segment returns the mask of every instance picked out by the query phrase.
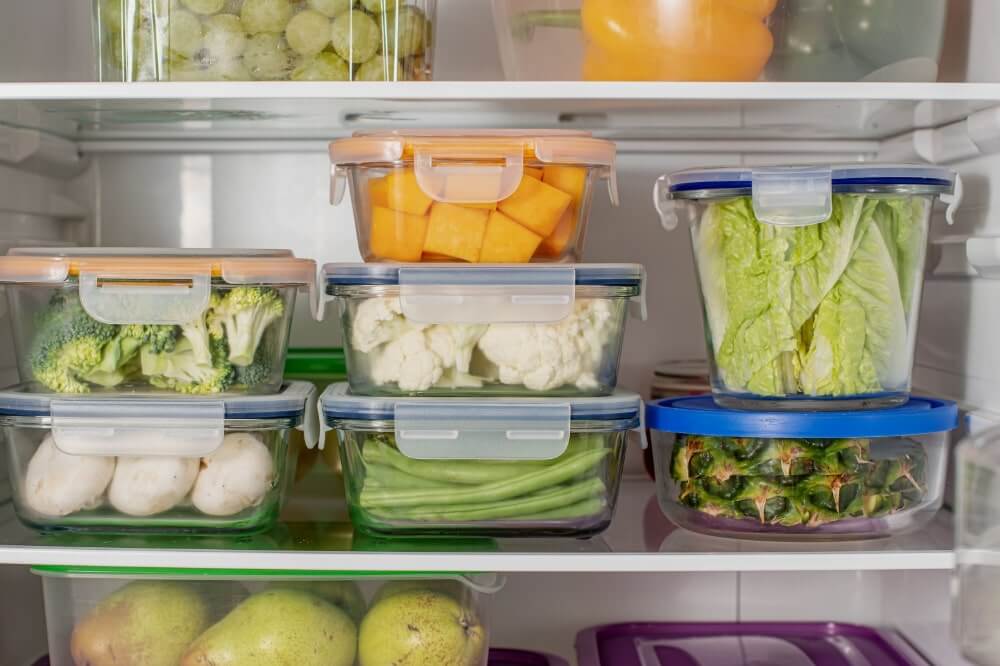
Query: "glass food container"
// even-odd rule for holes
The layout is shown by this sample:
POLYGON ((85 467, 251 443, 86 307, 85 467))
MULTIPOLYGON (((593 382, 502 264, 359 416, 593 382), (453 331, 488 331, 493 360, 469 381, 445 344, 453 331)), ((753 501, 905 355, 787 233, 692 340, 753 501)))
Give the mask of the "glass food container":
POLYGON ((34 390, 71 394, 102 392, 126 393, 161 392, 197 395, 224 393, 275 393, 280 387, 296 293, 304 288, 314 294, 316 266, 312 260, 298 259, 286 250, 199 250, 120 248, 15 248, 0 259, 0 285, 5 286, 13 325, 15 351, 22 383, 31 381, 34 390))
POLYGON ((338 300, 351 389, 357 395, 455 395, 593 396, 610 394, 616 386, 619 362, 630 301, 641 297, 645 271, 639 265, 609 264, 497 266, 330 264, 322 272, 328 295, 338 300))
POLYGON ((702 298, 713 393, 720 405, 744 409, 837 410, 878 408, 905 403, 909 393, 929 226, 935 199, 949 201, 949 221, 957 202, 954 171, 918 166, 852 165, 838 166, 713 169, 678 172, 658 179, 655 197, 665 228, 672 229, 682 220, 690 227, 702 298))
POLYGON ((320 397, 324 423, 338 432, 351 520, 360 531, 385 535, 500 536, 562 536, 585 537, 600 533, 610 524, 618 493, 628 432, 640 428, 641 400, 637 394, 619 392, 610 397, 561 399, 369 398, 351 395, 344 384, 332 386, 320 397))
POLYGON ((957 563, 954 587, 953 632, 964 656, 979 666, 994 666, 1000 664, 1000 536, 1000 428, 992 428, 968 438, 957 448, 956 521, 956 551, 957 563))
POLYGON ((931 666, 898 632, 833 622, 806 622, 686 623, 647 622, 600 626, 585 630, 577 635, 576 646, 579 666, 733 666, 861 666, 931 666))
POLYGON ((124 664, 196 666, 204 664, 294 664, 298 666, 353 666, 357 664, 452 664, 456 666, 487 666, 490 623, 484 607, 490 595, 501 588, 504 580, 492 575, 411 574, 402 576, 361 573, 356 574, 198 569, 143 569, 46 566, 33 569, 42 579, 51 664, 57 665, 124 664))
POLYGON ((173 0, 164 3, 153 0, 94 0, 94 29, 100 81, 385 81, 426 80, 431 78, 435 0, 173 0))
POLYGON ((891 536, 911 531, 928 524, 942 504, 946 472, 948 432, 957 426, 957 406, 951 402, 913 397, 903 406, 880 410, 844 412, 747 412, 721 408, 708 396, 664 400, 647 406, 646 421, 652 431, 658 496, 662 510, 674 523, 691 530, 721 536, 791 540, 830 540, 891 536))
POLYGON ((478 132, 427 131, 364 133, 330 143, 332 178, 331 201, 339 204, 349 183, 360 249, 365 261, 505 263, 580 261, 593 195, 600 181, 606 181, 613 205, 618 203, 615 173, 615 144, 584 132, 494 130, 478 132))
POLYGON ((106 533, 157 532, 182 533, 248 533, 269 530, 276 522, 296 465, 295 450, 289 444, 292 431, 303 430, 305 441, 315 447, 318 429, 315 388, 299 381, 287 384, 278 395, 174 399, 145 397, 44 395, 14 388, 0 393, 0 424, 3 428, 15 513, 26 526, 45 531, 90 531, 106 533))

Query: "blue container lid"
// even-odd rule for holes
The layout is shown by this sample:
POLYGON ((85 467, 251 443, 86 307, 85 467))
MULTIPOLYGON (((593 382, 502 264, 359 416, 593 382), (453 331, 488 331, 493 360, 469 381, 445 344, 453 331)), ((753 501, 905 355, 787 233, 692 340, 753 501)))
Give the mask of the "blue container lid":
POLYGON ((647 405, 646 424, 653 430, 672 433, 724 437, 794 438, 814 438, 831 439, 912 436, 950 431, 958 425, 958 408, 954 402, 929 398, 913 397, 904 405, 880 410, 812 412, 746 411, 734 410, 718 406, 710 396, 696 396, 663 400, 647 405))
MULTIPOLYGON (((921 165, 877 165, 854 164, 850 165, 831 165, 822 169, 829 170, 833 193, 895 193, 900 188, 919 188, 930 193, 948 193, 954 189, 956 174, 953 170, 921 165)), ((807 166, 800 169, 793 167, 757 170, 737 167, 689 170, 672 173, 668 179, 668 192, 672 198, 706 199, 751 193, 756 174, 766 172, 769 179, 782 178, 781 173, 787 173, 788 181, 794 181, 798 172, 811 170, 807 166)))
POLYGON ((432 264, 328 264, 322 269, 328 286, 400 285, 402 270, 404 277, 425 284, 471 285, 487 286, 496 285, 541 285, 562 284, 568 279, 578 286, 629 287, 641 288, 643 280, 643 268, 637 264, 520 264, 498 265, 432 264))

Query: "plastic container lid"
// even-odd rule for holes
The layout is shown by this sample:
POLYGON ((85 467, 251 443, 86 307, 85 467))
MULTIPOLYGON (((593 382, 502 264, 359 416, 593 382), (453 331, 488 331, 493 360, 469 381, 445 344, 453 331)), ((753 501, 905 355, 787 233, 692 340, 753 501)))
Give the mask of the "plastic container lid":
MULTIPOLYGON (((563 320, 572 313, 578 288, 600 288, 625 290, 609 295, 637 298, 638 316, 644 320, 647 312, 644 297, 645 269, 639 264, 514 264, 492 265, 418 264, 328 264, 323 267, 322 276, 328 296, 356 295, 358 288, 397 286, 403 316, 413 321, 433 323, 549 323, 563 320)), ((388 295, 383 288, 376 295, 388 295)))
POLYGON ((751 666, 762 664, 771 666, 929 666, 927 662, 899 634, 860 626, 835 623, 761 623, 641 623, 610 625, 586 630, 577 636, 576 647, 580 666, 662 666, 683 664, 687 666, 751 666))
POLYGON ((320 397, 320 408, 326 428, 354 429, 351 422, 381 422, 394 430, 397 448, 409 458, 423 459, 546 460, 557 457, 565 451, 572 431, 600 432, 638 430, 642 432, 642 401, 638 394, 620 390, 608 397, 564 398, 523 398, 363 397, 350 394, 346 383, 330 385, 320 397))
POLYGON ((288 382, 277 395, 238 395, 166 397, 149 394, 90 394, 76 395, 31 393, 26 386, 16 386, 0 392, 0 418, 15 426, 22 425, 22 420, 47 419, 57 448, 70 455, 142 455, 205 456, 215 451, 221 443, 227 428, 253 427, 265 422, 291 421, 304 432, 307 445, 312 448, 318 441, 315 386, 305 382, 288 382))
POLYGON ((910 436, 951 431, 958 425, 958 408, 954 402, 929 398, 911 397, 908 403, 902 406, 879 410, 812 412, 741 411, 718 406, 710 395, 667 399, 646 406, 646 423, 651 429, 664 432, 723 437, 796 438, 820 438, 825 439, 910 436))
POLYGON ((609 184, 609 192, 613 205, 618 203, 616 179, 614 169, 616 150, 614 142, 595 138, 588 132, 550 130, 525 131, 519 130, 463 131, 425 131, 357 133, 352 137, 333 141, 328 148, 332 165, 331 200, 335 205, 340 202, 346 190, 347 174, 345 167, 363 165, 392 167, 411 161, 417 182, 426 195, 437 201, 453 203, 488 203, 502 200, 513 194, 521 183, 526 163, 535 163, 603 167, 609 184))
POLYGON ((961 182, 955 172, 944 168, 916 165, 881 165, 854 164, 795 167, 729 168, 690 170, 662 176, 655 185, 654 200, 664 227, 670 230, 676 226, 677 217, 671 205, 672 201, 680 199, 708 200, 751 195, 754 214, 759 221, 779 226, 803 226, 820 223, 829 219, 833 212, 833 194, 940 195, 949 197, 949 221, 961 199, 961 182))

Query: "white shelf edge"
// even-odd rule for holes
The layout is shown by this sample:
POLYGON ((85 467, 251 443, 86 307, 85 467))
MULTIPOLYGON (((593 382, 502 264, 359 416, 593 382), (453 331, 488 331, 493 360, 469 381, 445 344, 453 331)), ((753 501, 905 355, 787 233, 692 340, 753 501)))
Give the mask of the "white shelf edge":
POLYGON ((125 83, 73 82, 0 83, 0 100, 22 101, 47 100, 267 99, 422 100, 587 100, 642 101, 680 100, 815 101, 844 100, 967 101, 1000 101, 1000 83, 897 83, 875 82, 832 83, 820 82, 663 82, 433 81, 425 82, 144 82, 125 83))

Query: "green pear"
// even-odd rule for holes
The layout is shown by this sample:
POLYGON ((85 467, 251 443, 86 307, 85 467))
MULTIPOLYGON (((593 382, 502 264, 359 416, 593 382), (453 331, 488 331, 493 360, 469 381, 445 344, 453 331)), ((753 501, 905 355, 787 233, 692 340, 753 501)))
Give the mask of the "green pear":
POLYGON ((387 582, 377 591, 371 603, 372 606, 387 598, 403 592, 416 591, 431 591, 449 596, 461 602, 465 593, 465 587, 460 581, 444 579, 407 579, 387 582))
POLYGON ((166 581, 136 581, 126 585, 110 595, 93 608, 74 628, 69 646, 75 666, 175 666, 189 645, 211 622, 210 606, 194 584, 166 581))
POLYGON ((312 594, 297 589, 270 589, 251 596, 201 635, 189 648, 180 661, 181 666, 352 666, 356 654, 357 628, 344 611, 312 594))
POLYGON ((360 666, 477 666, 483 661, 487 648, 487 632, 473 612, 450 595, 426 590, 409 590, 392 594, 372 606, 361 625, 358 652, 360 666))
POLYGON ((327 601, 347 613, 356 624, 361 622, 364 616, 367 605, 360 589, 355 582, 347 580, 312 580, 310 581, 281 581, 270 584, 268 589, 295 589, 311 593, 327 601))

